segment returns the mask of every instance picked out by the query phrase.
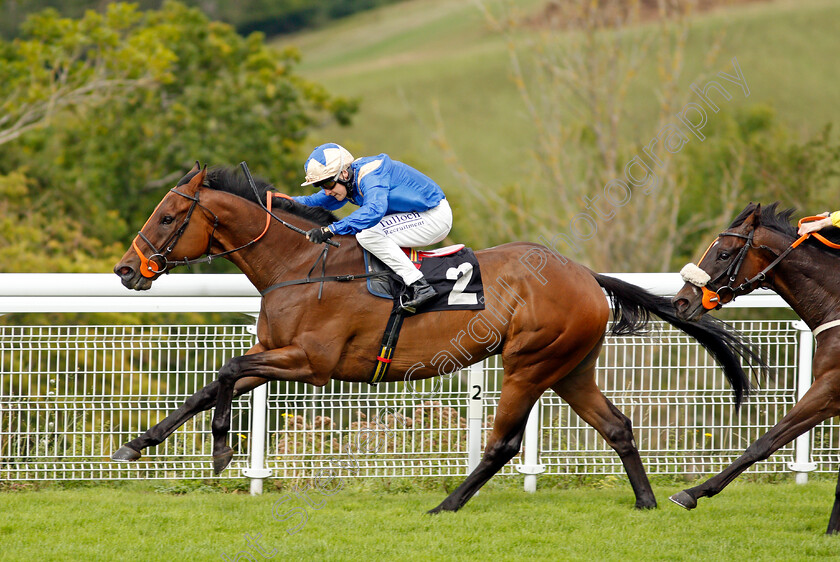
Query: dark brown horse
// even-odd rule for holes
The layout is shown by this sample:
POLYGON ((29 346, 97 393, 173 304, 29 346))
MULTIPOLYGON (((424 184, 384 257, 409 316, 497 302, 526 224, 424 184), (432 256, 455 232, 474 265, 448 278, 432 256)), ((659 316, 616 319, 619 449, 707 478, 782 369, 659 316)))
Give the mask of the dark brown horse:
MULTIPOLYGON (((639 509, 657 505, 633 438, 630 421, 605 398, 595 383, 595 368, 611 310, 602 287, 613 300, 614 333, 637 333, 646 326, 651 312, 688 332, 714 355, 734 389, 736 404, 749 391, 749 381, 741 366, 741 358, 756 359, 749 347, 717 321, 685 322, 677 319, 670 301, 618 280, 600 275, 570 261, 554 257, 541 245, 513 243, 476 253, 485 287, 495 285, 498 291, 489 291, 486 311, 429 312, 407 318, 385 382, 434 377, 451 370, 452 361, 442 363, 439 352, 446 351, 466 366, 501 352, 505 373, 493 428, 480 464, 433 512, 460 509, 474 493, 519 451, 528 413, 543 392, 551 387, 616 450, 627 472, 639 509), (488 325, 500 336, 491 343, 488 325)), ((258 343, 244 356, 234 358, 220 368, 218 379, 189 398, 181 408, 113 454, 114 460, 137 460, 143 448, 160 443, 190 417, 213 406, 214 469, 224 470, 233 453, 227 443, 233 397, 272 380, 297 381, 323 387, 333 378, 345 381, 369 381, 392 303, 368 295, 364 281, 326 284, 320 299, 318 284, 298 284, 271 290, 263 296, 257 329, 258 343)), ((195 260, 204 254, 223 255, 235 264, 260 291, 281 282, 305 279, 324 248, 272 220, 261 204, 270 186, 261 181, 256 195, 244 178, 228 170, 200 170, 196 166, 165 196, 114 270, 128 289, 146 290, 167 267, 195 260)), ((363 254, 354 237, 336 237, 341 246, 329 250, 324 276, 364 273, 363 254)), ((274 216, 305 230, 337 220, 331 213, 275 197, 274 216)))
MULTIPOLYGON (((702 319, 705 312, 760 287, 773 288, 815 332, 817 345, 813 363, 814 382, 808 391, 776 425, 747 448, 746 452, 720 473, 699 485, 676 494, 670 499, 688 510, 696 507, 698 498, 714 496, 745 470, 758 461, 766 459, 774 452, 823 421, 840 413, 840 323, 834 322, 840 318, 840 252, 820 241, 798 236, 796 228, 788 222, 794 210, 776 212, 777 203, 764 209, 754 204, 748 205, 727 229, 713 242, 698 265, 702 272, 686 267, 691 278, 673 299, 680 318, 690 320, 702 319)), ((840 533, 840 477, 827 530, 829 534, 840 533)), ((832 227, 825 236, 837 241, 840 237, 838 230, 832 227)))

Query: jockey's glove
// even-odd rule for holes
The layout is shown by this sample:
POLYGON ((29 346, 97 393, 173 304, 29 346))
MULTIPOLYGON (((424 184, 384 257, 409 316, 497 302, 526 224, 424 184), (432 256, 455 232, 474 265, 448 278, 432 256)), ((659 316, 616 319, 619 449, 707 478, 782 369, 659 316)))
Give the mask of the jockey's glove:
POLYGON ((330 238, 335 235, 329 228, 328 226, 323 226, 325 227, 314 228, 308 231, 306 234, 307 239, 311 242, 318 244, 322 243, 330 238))

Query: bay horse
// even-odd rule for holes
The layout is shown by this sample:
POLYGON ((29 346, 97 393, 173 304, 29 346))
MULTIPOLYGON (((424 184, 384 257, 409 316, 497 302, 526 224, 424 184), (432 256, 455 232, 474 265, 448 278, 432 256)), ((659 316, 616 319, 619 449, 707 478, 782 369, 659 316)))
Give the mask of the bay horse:
MULTIPOLYGON (((693 321, 702 319, 704 314, 760 287, 774 289, 815 333, 817 345, 813 360, 814 382, 805 394, 778 423, 748 447, 745 452, 721 472, 699 485, 679 492, 669 499, 687 509, 696 508, 698 498, 715 496, 741 473, 758 461, 766 459, 777 450, 823 421, 840 413, 840 317, 840 284, 837 279, 840 268, 840 230, 832 227, 824 230, 825 234, 798 236, 797 228, 788 223, 794 210, 777 211, 778 202, 762 209, 760 204, 750 203, 714 241, 696 266, 688 264, 683 270, 686 283, 672 300, 681 319, 693 321)), ((828 525, 827 534, 840 533, 840 475, 828 525)))
MULTIPOLYGON (((630 421, 602 393, 595 381, 595 369, 611 310, 603 291, 613 299, 614 334, 640 334, 654 313, 692 336, 715 357, 733 389, 736 406, 749 391, 750 383, 740 361, 756 364, 758 357, 741 337, 710 317, 694 323, 678 319, 669 300, 622 281, 596 273, 569 260, 553 257, 544 246, 518 242, 476 252, 483 280, 502 282, 514 298, 485 311, 466 310, 422 313, 405 319, 398 348, 384 382, 425 379, 446 373, 436 356, 442 350, 456 350, 464 364, 473 364, 495 354, 502 354, 504 373, 496 416, 482 459, 466 480, 430 513, 459 510, 484 484, 518 452, 530 409, 549 387, 565 400, 579 416, 596 429, 620 457, 635 495, 637 508, 654 508, 656 501, 634 440, 630 421), (501 340, 488 345, 487 325, 498 331, 501 340), (476 330, 471 322, 483 314, 484 329, 476 330)), ((368 294, 364 281, 294 284, 267 291, 262 298, 257 328, 257 344, 243 356, 235 357, 220 368, 217 379, 189 397, 181 407, 139 437, 124 445, 111 456, 116 461, 136 461, 144 448, 160 443, 193 415, 216 406, 212 423, 214 469, 218 473, 229 464, 233 451, 227 444, 233 398, 269 381, 295 381, 323 387, 333 379, 355 382, 369 382, 392 303, 368 294)), ((323 209, 307 207, 283 197, 272 197, 271 186, 263 181, 253 185, 230 169, 205 169, 197 165, 166 194, 114 269, 127 289, 145 290, 170 267, 222 256, 234 263, 261 293, 275 284, 306 279, 326 247, 310 243, 299 231, 333 223, 337 217, 323 209), (273 201, 273 211, 262 200, 273 201), (295 226, 295 233, 281 223, 295 226)), ((363 253, 354 236, 338 236, 336 245, 318 267, 324 277, 364 273, 363 253)))

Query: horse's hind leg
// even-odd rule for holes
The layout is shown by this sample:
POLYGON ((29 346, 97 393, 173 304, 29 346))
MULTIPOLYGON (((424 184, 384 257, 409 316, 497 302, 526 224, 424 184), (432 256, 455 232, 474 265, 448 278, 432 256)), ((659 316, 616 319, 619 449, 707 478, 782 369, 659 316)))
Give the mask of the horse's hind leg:
POLYGON ((505 372, 493 427, 482 460, 465 481, 438 506, 428 513, 458 510, 498 471, 519 452, 529 412, 544 391, 559 380, 587 364, 597 359, 603 337, 603 326, 587 326, 569 331, 573 336, 560 338, 532 353, 525 353, 520 347, 516 353, 503 355, 505 372))
POLYGON ((621 460, 628 477, 636 498, 635 508, 640 509, 656 508, 657 503, 639 454, 632 432, 631 421, 615 407, 603 394, 595 382, 595 366, 600 348, 600 344, 575 371, 555 384, 551 387, 560 397, 564 399, 581 418, 595 429, 616 452, 621 460))
POLYGON ((482 458, 478 465, 459 487, 455 490, 438 506, 427 513, 435 514, 444 511, 457 511, 495 474, 512 458, 519 452, 529 412, 543 391, 525 390, 505 376, 493 428, 482 458))
MULTIPOLYGON (((200 412, 208 410, 216 404, 220 382, 217 380, 210 383, 189 397, 180 407, 154 426, 135 439, 126 443, 112 454, 111 458, 119 462, 134 461, 140 459, 142 449, 160 444, 184 423, 200 412)), ((249 377, 238 380, 235 387, 235 395, 244 394, 265 383, 266 379, 255 377, 249 377)))
POLYGON ((827 529, 826 534, 836 534, 840 533, 840 470, 838 473, 838 480, 835 492, 835 501, 831 513, 827 529))

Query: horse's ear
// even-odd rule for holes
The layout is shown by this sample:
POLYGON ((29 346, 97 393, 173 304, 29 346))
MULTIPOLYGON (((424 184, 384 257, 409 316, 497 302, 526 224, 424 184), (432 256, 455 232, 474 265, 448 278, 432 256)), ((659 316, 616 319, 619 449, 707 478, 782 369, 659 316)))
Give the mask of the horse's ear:
POLYGON ((753 211, 753 215, 752 219, 753 225, 757 227, 761 222, 761 203, 756 203, 755 207, 755 211, 753 211))
MULTIPOLYGON (((189 193, 194 193, 198 191, 203 185, 205 180, 207 169, 206 165, 198 171, 190 180, 185 187, 185 191, 189 193)), ((198 162, 196 162, 196 166, 198 166, 198 162)))
POLYGON ((197 161, 196 161, 193 167, 188 173, 193 173, 199 171, 201 167, 199 162, 197 161))
POLYGON ((753 228, 757 228, 760 224, 761 212, 761 203, 757 203, 754 210, 747 220, 747 224, 753 228))

